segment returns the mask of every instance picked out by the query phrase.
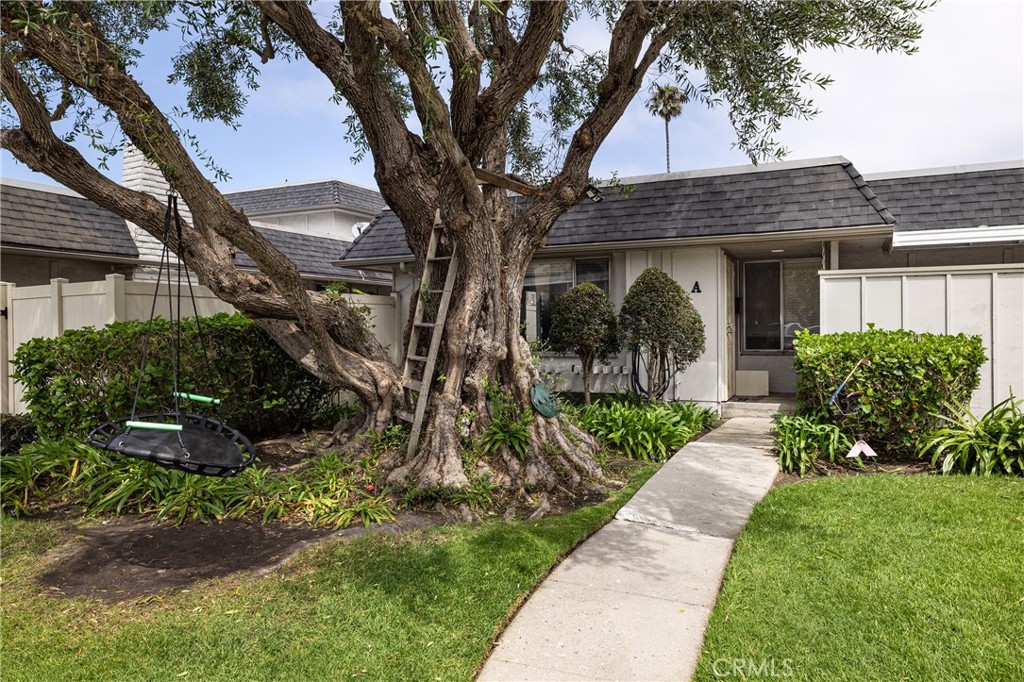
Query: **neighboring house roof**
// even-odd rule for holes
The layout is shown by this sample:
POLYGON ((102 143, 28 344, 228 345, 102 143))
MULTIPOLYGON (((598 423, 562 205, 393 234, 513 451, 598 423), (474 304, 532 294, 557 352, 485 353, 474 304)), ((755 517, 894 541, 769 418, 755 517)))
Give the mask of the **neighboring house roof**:
POLYGON ((231 205, 251 216, 323 208, 347 209, 373 217, 385 207, 385 202, 377 191, 337 180, 326 180, 291 184, 224 193, 231 205))
MULTIPOLYGON (((302 274, 335 278, 339 277, 385 283, 390 282, 390 277, 379 272, 339 268, 333 264, 348 243, 333 239, 271 228, 261 225, 254 225, 272 244, 292 261, 302 274)), ((239 267, 257 269, 256 265, 248 255, 239 250, 235 262, 239 267)))
MULTIPOLYGON (((549 232, 548 247, 654 240, 740 235, 758 235, 784 232, 891 225, 894 219, 849 161, 840 156, 820 159, 621 179, 621 185, 634 187, 628 195, 606 188, 600 204, 582 200, 560 217, 549 232)), ((390 211, 385 211, 354 241, 344 255, 343 262, 405 260, 411 257, 399 219, 390 211)))
POLYGON ((27 182, 14 185, 4 182, 0 187, 0 243, 3 247, 42 249, 73 254, 88 254, 137 259, 139 253, 123 219, 80 196, 28 186, 27 182))
MULTIPOLYGON (((85 255, 95 258, 138 259, 139 253, 124 219, 65 189, 15 181, 4 180, 0 187, 0 243, 5 248, 17 248, 85 255)), ((272 228, 256 224, 255 228, 267 237, 271 243, 294 262, 302 274, 315 277, 387 283, 391 278, 378 272, 332 266, 348 242, 272 228)), ((239 252, 235 260, 240 267, 256 269, 255 263, 243 252, 239 252)))
POLYGON ((983 226, 1024 225, 1024 162, 1013 162, 1002 164, 996 164, 869 175, 868 184, 896 217, 896 232, 927 230, 972 228, 983 226))

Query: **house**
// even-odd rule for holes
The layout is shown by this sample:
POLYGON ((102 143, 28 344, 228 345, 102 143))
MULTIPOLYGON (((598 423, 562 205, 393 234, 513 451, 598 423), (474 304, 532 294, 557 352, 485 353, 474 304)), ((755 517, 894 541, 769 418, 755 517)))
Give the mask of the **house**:
MULTIPOLYGON (((794 392, 793 339, 799 329, 828 332, 877 326, 915 328, 926 331, 983 333, 990 355, 974 406, 982 408, 1010 392, 1024 396, 1024 319, 1024 163, 1014 162, 863 177, 846 157, 826 158, 621 179, 633 191, 627 195, 607 188, 600 204, 582 201, 559 218, 528 270, 522 305, 524 327, 530 340, 547 335, 553 301, 574 285, 589 280, 605 290, 618 308, 630 284, 647 266, 661 267, 689 292, 707 327, 707 350, 697 362, 676 377, 668 397, 718 405, 736 396, 794 392), (987 292, 988 303, 966 302, 987 292)), ((347 267, 378 268, 392 275, 399 306, 406 311, 417 282, 406 265, 413 260, 398 217, 386 210, 352 244, 339 262, 347 267)), ((594 368, 596 390, 628 385, 629 360, 623 355, 608 366, 594 368)), ((544 369, 558 374, 579 390, 578 360, 551 355, 543 357, 544 369)))
MULTIPOLYGON (((98 280, 110 273, 124 274, 130 279, 154 279, 163 244, 131 223, 64 188, 6 179, 0 181, 0 239, 3 280, 21 286, 44 284, 57 277, 73 282, 98 280)), ((380 273, 334 266, 331 261, 348 246, 359 225, 368 222, 385 206, 377 191, 337 180, 321 180, 225 193, 228 202, 251 217, 253 225, 297 265, 304 280, 312 287, 321 287, 332 282, 344 282, 368 293, 387 293, 390 279, 380 273)), ((160 172, 130 145, 125 149, 122 180, 123 185, 163 198, 168 186, 160 172)), ((236 262, 242 270, 257 271, 256 265, 245 253, 239 253, 236 262)), ((181 207, 183 218, 191 218, 186 206, 181 207)))

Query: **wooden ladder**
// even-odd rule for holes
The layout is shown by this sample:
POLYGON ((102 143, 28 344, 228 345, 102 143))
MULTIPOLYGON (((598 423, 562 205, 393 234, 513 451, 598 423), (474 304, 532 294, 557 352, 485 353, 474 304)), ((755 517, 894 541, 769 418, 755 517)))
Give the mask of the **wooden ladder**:
POLYGON ((419 286, 419 292, 404 364, 403 383, 407 404, 415 403, 414 413, 398 411, 396 416, 412 423, 407 453, 410 459, 416 452, 422 432, 424 418, 429 400, 434 371, 458 268, 458 260, 453 243, 450 255, 437 255, 444 227, 438 210, 435 215, 419 286), (442 289, 431 289, 435 267, 447 268, 442 289), (430 334, 427 356, 417 355, 422 331, 430 334), (435 320, 426 319, 432 297, 440 293, 435 320), (415 379, 416 367, 422 367, 421 379, 415 379))

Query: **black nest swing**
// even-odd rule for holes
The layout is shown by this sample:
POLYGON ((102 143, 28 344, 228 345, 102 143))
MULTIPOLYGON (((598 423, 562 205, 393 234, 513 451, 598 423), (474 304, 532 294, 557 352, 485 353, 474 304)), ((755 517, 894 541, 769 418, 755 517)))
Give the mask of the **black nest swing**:
POLYGON ((180 401, 184 400, 211 405, 219 412, 220 399, 180 391, 178 384, 181 343, 181 290, 183 268, 196 321, 198 335, 206 363, 210 366, 189 272, 184 262, 181 225, 176 196, 172 191, 168 196, 163 238, 164 245, 159 266, 145 345, 143 349, 131 416, 106 423, 94 429, 86 439, 89 444, 121 455, 150 461, 162 466, 204 476, 230 477, 238 474, 255 460, 255 452, 251 443, 243 434, 216 418, 182 411, 180 401), (148 340, 151 333, 164 270, 167 274, 167 299, 169 308, 174 410, 140 415, 136 411, 149 347, 148 340), (172 215, 176 227, 177 253, 177 306, 172 295, 169 244, 172 215))

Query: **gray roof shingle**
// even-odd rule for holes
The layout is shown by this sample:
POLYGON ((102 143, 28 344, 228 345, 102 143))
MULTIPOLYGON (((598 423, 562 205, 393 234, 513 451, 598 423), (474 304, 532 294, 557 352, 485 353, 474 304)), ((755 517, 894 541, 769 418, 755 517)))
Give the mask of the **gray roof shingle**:
MULTIPOLYGON (((740 170, 730 169, 720 172, 682 173, 622 181, 635 189, 629 196, 606 189, 600 204, 581 200, 558 219, 548 235, 548 246, 577 245, 641 240, 766 233, 892 224, 893 218, 849 161, 838 156, 816 161, 787 163, 740 170)), ((393 212, 381 213, 345 253, 344 260, 385 259, 405 260, 411 257, 400 222, 393 212)))
POLYGON ((897 218, 896 231, 906 231, 969 228, 985 225, 991 226, 1024 225, 1024 164, 1019 166, 974 171, 967 169, 960 172, 925 174, 911 174, 901 177, 887 175, 870 179, 869 184, 897 218))
POLYGON ((231 205, 251 216, 304 209, 332 207, 352 210, 369 215, 375 215, 385 207, 385 203, 378 191, 335 180, 320 181, 225 193, 226 197, 231 205))
MULTIPOLYGON (((139 253, 124 219, 84 198, 46 190, 3 184, 0 188, 0 243, 6 247, 20 247, 72 253, 99 254, 118 257, 139 258, 139 253)), ((293 261, 302 273, 327 279, 340 279, 386 283, 391 279, 382 273, 337 267, 332 264, 347 247, 346 241, 275 229, 257 225, 256 229, 266 236, 272 244, 293 261)), ((236 261, 240 267, 256 269, 255 263, 243 252, 239 252, 236 261)))
MULTIPOLYGON (((332 264, 346 248, 348 242, 323 237, 274 229, 263 226, 255 226, 275 247, 287 256, 297 267, 301 273, 333 279, 341 277, 348 280, 362 280, 386 283, 391 278, 383 273, 336 267, 332 264)), ((255 269, 256 265, 248 255, 239 250, 234 262, 241 267, 255 269)))
POLYGON ((45 249, 69 253, 101 254, 117 257, 137 258, 139 252, 122 218, 82 197, 4 184, 0 188, 0 244, 9 247, 45 249))

